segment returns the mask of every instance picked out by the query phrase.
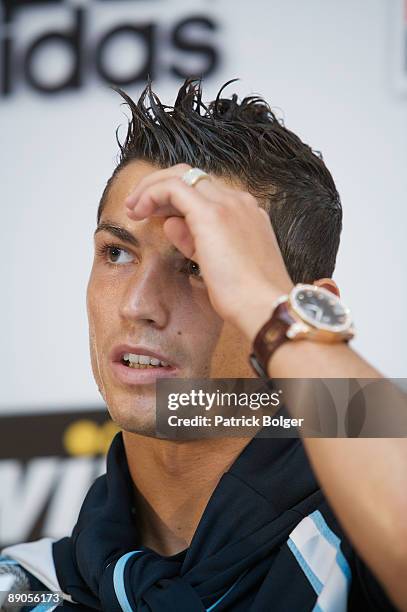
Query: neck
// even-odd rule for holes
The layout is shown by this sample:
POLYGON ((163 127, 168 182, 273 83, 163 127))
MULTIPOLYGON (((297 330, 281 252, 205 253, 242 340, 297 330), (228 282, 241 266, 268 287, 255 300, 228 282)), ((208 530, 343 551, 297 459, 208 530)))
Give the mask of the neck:
POLYGON ((127 461, 134 486, 134 492, 142 544, 165 556, 173 555, 189 546, 205 508, 222 475, 230 467, 242 450, 249 442, 250 438, 229 438, 181 442, 155 439, 123 431, 123 438, 127 461))

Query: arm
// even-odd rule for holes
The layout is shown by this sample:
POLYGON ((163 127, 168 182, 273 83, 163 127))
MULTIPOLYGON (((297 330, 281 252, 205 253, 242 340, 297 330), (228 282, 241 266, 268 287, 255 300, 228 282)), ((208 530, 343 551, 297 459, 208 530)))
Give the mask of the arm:
MULTIPOLYGON (((403 610, 407 610, 407 444, 405 439, 368 438, 357 439, 305 438, 303 442, 316 475, 328 499, 358 552, 384 586, 395 603, 403 610)), ((284 343, 269 362, 268 371, 270 377, 350 377, 371 378, 379 375, 374 369, 345 344, 329 345, 301 341, 294 343, 284 343)))
MULTIPOLYGON (((407 610, 407 442, 404 438, 362 438, 358 439, 340 438, 304 438, 303 442, 315 473, 330 503, 358 552, 387 590, 389 595, 401 610, 407 610)), ((345 343, 333 344, 315 343, 303 340, 281 344, 269 361, 267 370, 271 379, 294 378, 352 378, 369 379, 381 377, 380 373, 369 364, 345 343)), ((278 295, 271 285, 262 298, 258 296, 256 315, 252 315, 249 310, 241 311, 239 324, 252 343, 259 328, 259 321, 265 322, 270 315, 270 306, 278 295)), ((398 401, 401 411, 406 408, 406 398, 395 389, 391 399, 393 409, 398 401)))

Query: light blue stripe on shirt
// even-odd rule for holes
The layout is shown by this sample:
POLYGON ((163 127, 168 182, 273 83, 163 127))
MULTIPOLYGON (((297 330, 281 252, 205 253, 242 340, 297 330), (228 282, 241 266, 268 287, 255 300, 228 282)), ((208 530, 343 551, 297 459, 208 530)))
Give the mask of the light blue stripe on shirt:
POLYGON ((337 549, 336 561, 348 581, 352 580, 351 579, 351 572, 350 567, 340 547, 341 542, 337 535, 329 528, 323 517, 319 510, 313 512, 310 516, 317 528, 320 532, 327 540, 331 544, 337 549))
POLYGON ((116 596, 119 603, 123 612, 133 612, 127 597, 124 581, 124 572, 127 561, 133 556, 138 553, 144 552, 140 550, 132 551, 125 554, 117 561, 114 569, 113 578, 113 583, 116 596))

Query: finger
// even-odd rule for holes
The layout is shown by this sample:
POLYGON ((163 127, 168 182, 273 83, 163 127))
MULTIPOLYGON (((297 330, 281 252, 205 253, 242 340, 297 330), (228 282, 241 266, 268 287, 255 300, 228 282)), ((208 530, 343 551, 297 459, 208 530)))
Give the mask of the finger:
POLYGON ((189 230, 186 222, 181 217, 170 217, 163 223, 163 230, 169 241, 188 259, 193 259, 195 252, 194 240, 189 230))
MULTIPOLYGON (((154 172, 143 178, 136 187, 125 200, 125 204, 127 208, 132 209, 136 206, 138 200, 143 192, 150 187, 158 182, 164 181, 173 178, 178 178, 182 184, 187 186, 189 190, 196 190, 210 198, 219 202, 228 190, 215 179, 209 175, 199 180, 195 185, 191 186, 187 185, 182 179, 185 173, 192 168, 186 164, 179 164, 175 166, 154 172)), ((174 213, 172 210, 169 214, 174 213)))
POLYGON ((197 191, 209 199, 215 202, 221 203, 223 201, 228 190, 213 177, 209 175, 207 177, 203 177, 193 186, 188 188, 197 191))
POLYGON ((177 165, 162 169, 157 170, 149 174, 139 181, 139 182, 130 192, 125 201, 125 205, 129 207, 133 207, 142 192, 153 184, 162 180, 175 177, 180 177, 192 167, 187 164, 177 164, 177 165))
POLYGON ((175 209, 176 215, 181 216, 189 217, 193 220, 205 215, 205 210, 217 205, 212 201, 205 197, 195 189, 189 187, 177 178, 171 178, 154 184, 144 190, 138 200, 134 209, 127 212, 128 216, 136 220, 141 220, 154 215, 158 214, 159 209, 165 209, 165 207, 171 207, 175 209))
MULTIPOLYGON (((197 186, 189 187, 187 184, 187 191, 191 192, 191 189, 195 190, 202 194, 205 197, 214 202, 222 203, 222 196, 227 192, 224 190, 220 190, 215 186, 212 185, 209 179, 204 180, 202 179, 197 186), (205 181, 206 185, 202 185, 205 181)), ((162 204, 150 215, 153 217, 182 217, 183 215, 180 211, 171 204, 162 204)), ((183 186, 185 183, 181 183, 183 186)))
POLYGON ((158 207, 154 213, 150 216, 163 217, 171 217, 175 216, 182 217, 182 213, 175 208, 171 205, 164 205, 159 207, 158 207))

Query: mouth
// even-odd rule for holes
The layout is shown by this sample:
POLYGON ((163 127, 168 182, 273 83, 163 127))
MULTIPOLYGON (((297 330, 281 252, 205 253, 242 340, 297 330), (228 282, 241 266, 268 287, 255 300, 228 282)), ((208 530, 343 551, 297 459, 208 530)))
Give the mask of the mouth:
POLYGON ((134 385, 154 383, 158 378, 173 377, 178 374, 178 368, 176 364, 172 363, 168 357, 146 347, 125 345, 120 345, 112 351, 110 363, 116 378, 123 384, 132 384, 134 385))

